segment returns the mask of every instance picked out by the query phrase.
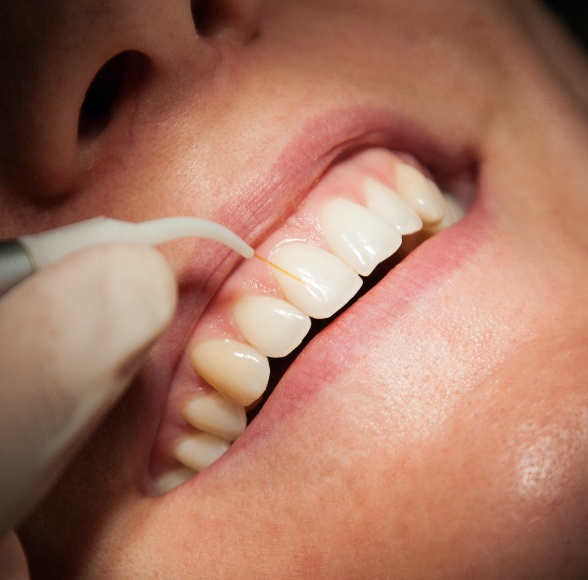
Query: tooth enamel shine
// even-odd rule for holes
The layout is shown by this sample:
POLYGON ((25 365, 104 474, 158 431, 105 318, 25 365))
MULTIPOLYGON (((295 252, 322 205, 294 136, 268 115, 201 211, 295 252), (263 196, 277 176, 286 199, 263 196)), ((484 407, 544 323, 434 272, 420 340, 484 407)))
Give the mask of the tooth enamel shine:
POLYGON ((173 456, 184 465, 192 469, 198 473, 219 459, 230 447, 230 443, 220 438, 210 434, 204 433, 199 433, 187 436, 178 441, 173 448, 173 456))
POLYGON ((272 261, 289 272, 301 279, 304 285, 275 270, 274 275, 287 300, 310 317, 321 319, 330 317, 347 303, 357 292, 362 284, 361 278, 350 268, 338 258, 332 254, 320 248, 302 243, 291 243, 278 248, 272 256, 272 261))
POLYGON ((426 177, 417 169, 404 163, 399 163, 396 167, 396 189, 398 193, 412 208, 419 216, 425 225, 431 225, 436 224, 442 221, 445 213, 445 202, 441 193, 436 184, 426 177))
POLYGON ((261 296, 247 296, 237 301, 233 307, 233 311, 237 325, 246 340, 261 353, 270 357, 283 357, 292 352, 302 341, 310 329, 311 325, 310 318, 288 302, 276 298, 261 296))
POLYGON ((400 246, 402 242, 402 236, 397 230, 368 209, 358 204, 342 198, 336 198, 330 200, 323 205, 321 216, 321 223, 325 237, 333 253, 344 261, 360 275, 367 276, 372 273, 376 266, 394 253, 400 246))
POLYGON ((394 191, 379 181, 371 177, 367 177, 364 183, 364 189, 367 205, 371 211, 395 227, 401 235, 408 235, 421 230, 423 226, 422 220, 410 206, 394 191))
POLYGON ((270 370, 267 358, 250 346, 237 341, 225 339, 214 339, 204 341, 196 345, 191 352, 190 357, 193 368, 203 379, 233 402, 239 405, 246 406, 252 403, 262 395, 268 384, 270 370))
POLYGON ((196 395, 185 402, 181 410, 183 418, 194 427, 203 431, 233 442, 246 428, 246 413, 244 407, 231 402, 219 393, 209 393, 204 395, 196 395))

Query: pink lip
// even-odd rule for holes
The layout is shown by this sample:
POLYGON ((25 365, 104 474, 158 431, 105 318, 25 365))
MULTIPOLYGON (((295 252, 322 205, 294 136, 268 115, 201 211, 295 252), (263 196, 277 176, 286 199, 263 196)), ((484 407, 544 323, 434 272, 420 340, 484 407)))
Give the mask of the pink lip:
MULTIPOLYGON (((472 157, 464 147, 440 141, 416 123, 387 111, 367 108, 331 112, 307 123, 296 139, 283 151, 274 165, 267 173, 246 185, 239 193, 239 199, 254 209, 255 223, 244 221, 237 231, 254 246, 267 236, 273 225, 299 205, 312 187, 333 163, 365 148, 378 147, 411 154, 433 173, 440 183, 449 182, 457 176, 470 172, 475 164, 472 157)), ((220 216, 229 213, 230 208, 224 208, 219 211, 220 216)))
MULTIPOLYGON (((472 159, 463 148, 440 142, 417 124, 386 111, 370 109, 336 111, 309 122, 301 133, 279 157, 266 174, 237 189, 239 202, 255 209, 234 217, 234 206, 221 208, 215 215, 209 217, 227 225, 254 247, 266 238, 278 222, 293 211, 332 164, 362 149, 373 147, 381 147, 400 152, 411 154, 430 170, 441 183, 470 171, 473 166, 472 159)), ((201 262, 209 266, 184 272, 179 279, 180 291, 179 309, 173 324, 158 347, 148 381, 157 388, 151 390, 149 415, 152 431, 151 445, 155 436, 169 388, 194 328, 207 303, 240 258, 232 253, 212 254, 219 248, 211 246, 201 262)), ((334 346, 327 348, 320 345, 321 333, 305 350, 275 392, 258 418, 233 447, 236 452, 264 429, 267 421, 273 422, 287 412, 288 398, 281 396, 285 390, 297 389, 297 399, 306 399, 309 394, 296 385, 295 370, 301 363, 311 368, 324 359, 338 355, 334 346)), ((330 335, 339 335, 348 317, 361 310, 362 300, 327 329, 330 335)))
MULTIPOLYGON (((424 327, 433 327, 437 321, 430 319, 422 323, 422 327, 413 326, 409 332, 402 320, 412 319, 423 301, 435 302, 435 290, 474 261, 479 248, 484 246, 488 238, 486 214, 478 204, 460 223, 430 239, 414 251, 392 270, 371 290, 332 322, 305 347, 279 382, 259 413, 226 455, 245 452, 259 439, 265 437, 287 421, 296 421, 296 411, 312 405, 312 401, 322 396, 324 390, 332 388, 338 377, 357 365, 363 364, 373 353, 371 342, 376 343, 378 334, 386 328, 399 344, 398 357, 406 348, 412 330, 417 337, 424 327)), ((459 337, 453 335, 452 340, 458 341, 459 337)))

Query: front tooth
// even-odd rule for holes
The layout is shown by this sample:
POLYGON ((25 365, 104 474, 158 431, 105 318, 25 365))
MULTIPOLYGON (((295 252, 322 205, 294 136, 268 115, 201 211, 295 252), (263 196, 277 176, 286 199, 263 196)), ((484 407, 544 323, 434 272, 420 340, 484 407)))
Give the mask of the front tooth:
POLYGON ((318 319, 328 318, 345 305, 357 292, 362 284, 361 278, 337 257, 321 248, 300 243, 291 243, 278 248, 272 256, 272 262, 302 280, 298 281, 280 271, 274 271, 274 275, 287 300, 309 316, 318 319))
POLYGON ((292 305, 287 302, 276 298, 260 296, 248 296, 237 301, 233 308, 236 324, 246 340, 261 353, 270 357, 282 357, 287 355, 299 345, 310 329, 311 325, 310 318, 292 305))
POLYGON ((220 458, 230 448, 230 443, 216 436, 206 433, 198 433, 181 438, 175 445, 172 451, 175 458, 183 464, 197 472, 200 472, 220 458))
POLYGON ((207 393, 209 394, 192 396, 182 407, 181 412, 184 419, 194 427, 232 442, 246 429, 246 415, 245 408, 230 401, 218 393, 207 393))
POLYGON ((242 406, 246 406, 252 403, 262 395, 268 384, 270 370, 267 358, 250 346, 233 340, 223 339, 214 339, 201 342, 195 346, 190 354, 190 358, 193 368, 203 379, 233 402, 242 406))
POLYGON ((342 198, 334 198, 324 204, 321 215, 321 224, 326 239, 333 253, 344 261, 359 274, 365 276, 371 274, 376 266, 381 262, 392 255, 400 246, 402 242, 401 234, 393 227, 363 206, 342 198))
POLYGON ((433 225, 442 221, 445 214, 445 203, 442 194, 434 182, 424 176, 420 171, 413 167, 404 163, 399 163, 396 168, 396 187, 398 192, 419 216, 426 225, 433 225))
POLYGON ((422 220, 414 210, 393 190, 374 178, 368 177, 364 183, 364 190, 367 204, 370 210, 383 219, 395 227, 401 235, 406 235, 414 233, 422 229, 423 225, 422 220))
POLYGON ((192 469, 186 467, 182 467, 164 473, 157 478, 154 482, 155 489, 162 495, 178 487, 195 476, 197 472, 192 469))

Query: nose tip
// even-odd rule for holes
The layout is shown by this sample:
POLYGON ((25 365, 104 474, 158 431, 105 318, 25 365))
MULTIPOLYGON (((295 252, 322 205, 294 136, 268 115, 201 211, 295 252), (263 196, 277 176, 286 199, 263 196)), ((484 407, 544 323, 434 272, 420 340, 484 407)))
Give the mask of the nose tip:
POLYGON ((133 0, 32 0, 24 3, 0 3, 0 151, 1 177, 11 191, 50 201, 60 200, 76 191, 88 159, 85 149, 93 149, 132 70, 135 84, 149 75, 151 83, 154 77, 169 78, 180 75, 182 63, 192 68, 206 37, 215 36, 246 40, 255 34, 260 0, 147 0, 140 2, 133 0))

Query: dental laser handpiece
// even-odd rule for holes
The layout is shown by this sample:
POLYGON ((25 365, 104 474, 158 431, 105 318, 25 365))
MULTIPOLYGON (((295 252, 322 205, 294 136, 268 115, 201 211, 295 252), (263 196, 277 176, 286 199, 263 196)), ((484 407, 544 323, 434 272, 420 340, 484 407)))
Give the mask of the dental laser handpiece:
POLYGON ((101 217, 97 217, 33 235, 22 236, 15 239, 0 242, 0 297, 30 275, 73 252, 80 249, 111 242, 136 242, 155 246, 164 242, 186 237, 194 237, 205 238, 217 241, 227 246, 246 258, 254 257, 254 250, 230 230, 213 221, 192 217, 172 217, 137 223, 128 222, 101 217))

